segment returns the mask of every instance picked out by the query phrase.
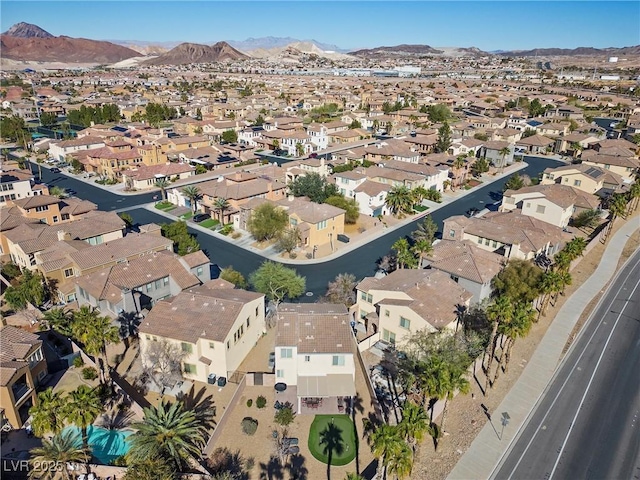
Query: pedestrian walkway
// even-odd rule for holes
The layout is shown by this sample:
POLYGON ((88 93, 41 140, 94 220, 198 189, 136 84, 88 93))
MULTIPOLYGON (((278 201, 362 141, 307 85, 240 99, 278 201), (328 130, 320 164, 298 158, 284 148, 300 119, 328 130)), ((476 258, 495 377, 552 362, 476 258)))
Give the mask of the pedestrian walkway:
POLYGON ((595 271, 575 292, 560 309, 521 375, 495 412, 508 412, 510 419, 509 427, 503 430, 502 438, 498 438, 491 423, 487 423, 447 477, 451 480, 484 479, 489 478, 535 406, 559 365, 564 347, 582 313, 591 300, 599 295, 616 272, 621 253, 630 235, 640 228, 640 224, 636 216, 622 226, 610 240, 595 271))

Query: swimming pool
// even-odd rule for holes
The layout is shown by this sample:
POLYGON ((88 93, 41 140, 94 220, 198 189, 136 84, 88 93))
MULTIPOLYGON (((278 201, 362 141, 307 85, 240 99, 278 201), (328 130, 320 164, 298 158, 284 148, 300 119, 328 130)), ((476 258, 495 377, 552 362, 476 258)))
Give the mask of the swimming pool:
MULTIPOLYGON (((108 465, 117 458, 127 453, 129 449, 129 444, 125 439, 133 432, 116 430, 110 430, 92 425, 88 427, 87 431, 88 437, 88 443, 92 450, 93 456, 102 464, 108 465)), ((78 436, 78 441, 81 442, 81 430, 75 426, 71 426, 64 429, 64 432, 70 431, 78 436)))

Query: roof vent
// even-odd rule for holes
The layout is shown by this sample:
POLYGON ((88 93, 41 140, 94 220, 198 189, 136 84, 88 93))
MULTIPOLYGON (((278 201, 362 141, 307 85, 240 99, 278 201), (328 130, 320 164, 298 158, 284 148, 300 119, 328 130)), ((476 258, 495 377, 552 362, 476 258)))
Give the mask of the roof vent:
POLYGON ((336 344, 336 347, 341 348, 343 346, 340 342, 339 344, 336 344))
POLYGON ((203 304, 204 307, 208 307, 209 305, 209 303, 207 302, 203 304))

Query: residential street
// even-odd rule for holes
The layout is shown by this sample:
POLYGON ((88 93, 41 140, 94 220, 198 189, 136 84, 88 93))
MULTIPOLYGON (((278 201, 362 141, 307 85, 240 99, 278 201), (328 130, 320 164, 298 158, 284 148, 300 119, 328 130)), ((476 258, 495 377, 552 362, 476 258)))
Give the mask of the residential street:
MULTIPOLYGON (((305 265, 295 265, 295 269, 307 279, 307 291, 314 294, 300 298, 304 301, 315 301, 317 297, 325 293, 328 282, 334 279, 337 274, 346 272, 354 274, 358 279, 375 274, 377 260, 389 252, 392 244, 399 238, 411 234, 416 228, 417 221, 414 221, 355 249, 337 258, 321 263, 305 265)), ((168 223, 166 217, 135 206, 150 203, 157 192, 134 195, 118 195, 88 183, 63 174, 53 174, 43 166, 42 171, 44 182, 51 186, 55 185, 76 191, 78 197, 90 200, 98 205, 99 209, 105 211, 126 209, 136 222, 140 224, 153 222, 160 223, 168 223)), ((212 263, 224 267, 230 265, 246 276, 256 269, 264 260, 262 256, 237 246, 214 235, 198 231, 190 225, 189 232, 195 235, 202 248, 208 255, 212 263)), ((443 219, 453 215, 463 214, 472 207, 482 209, 485 205, 492 204, 501 198, 502 187, 509 177, 506 177, 480 188, 453 202, 440 207, 432 213, 432 218, 441 228, 443 219)), ((559 161, 542 157, 525 157, 529 165, 519 172, 534 178, 547 167, 561 165, 559 161)))

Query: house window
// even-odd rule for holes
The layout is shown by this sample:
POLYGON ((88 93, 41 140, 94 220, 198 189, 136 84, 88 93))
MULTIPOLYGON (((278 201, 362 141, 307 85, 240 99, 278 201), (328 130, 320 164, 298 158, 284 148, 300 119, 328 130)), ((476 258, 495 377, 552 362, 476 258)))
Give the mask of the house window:
POLYGON ((493 248, 497 248, 497 241, 492 241, 492 246, 493 248))
POLYGON ((194 375, 197 373, 197 369, 195 365, 186 363, 184 365, 184 373, 186 374, 190 374, 194 375))
POLYGON ((278 369, 276 372, 277 379, 278 378, 282 378, 286 375, 285 374, 283 369, 278 369))
POLYGON ((531 203, 530 202, 526 202, 526 208, 530 208, 531 207, 531 203))
POLYGON ((48 204, 43 206, 37 206, 35 209, 36 212, 47 211, 49 208, 48 204))
POLYGON ((153 283, 155 284, 155 289, 160 289, 161 285, 162 285, 161 280, 157 280, 153 283))
POLYGON ((578 187, 581 186, 581 180, 574 180, 574 186, 578 187))
POLYGON ((209 342, 209 348, 211 349, 215 349, 215 343, 213 342, 209 342))
POLYGON ((258 317, 259 313, 259 307, 256 307, 255 312, 255 316, 258 317))
POLYGON ((321 230, 327 227, 327 220, 322 220, 324 221, 319 222, 316 224, 317 230, 321 230))
POLYGON ((226 346, 228 351, 230 348, 230 341, 227 341, 226 346))
POLYGON ((169 278, 168 276, 163 278, 163 283, 165 286, 169 284, 169 278))
POLYGON ((290 218, 290 226, 294 227, 297 226, 298 223, 297 219, 294 218, 290 218))
POLYGON ((70 219, 70 215, 65 213, 66 214, 62 214, 61 217, 64 222, 64 220, 68 220, 70 219))
POLYGON ((196 269, 197 276, 201 276, 203 273, 203 267, 197 267, 197 271, 196 269))
POLYGON ((246 327, 249 328, 250 324, 250 319, 248 316, 246 322, 246 327))
POLYGON ((396 340, 396 334, 385 329, 383 329, 383 340, 392 344, 395 344, 396 340))
POLYGON ((489 239, 485 239, 485 246, 489 246, 490 242, 490 241, 489 239))
POLYGON ((306 362, 310 362, 310 357, 311 356, 307 355, 304 357, 304 361, 306 362))
POLYGON ((148 283, 147 285, 146 283, 146 292, 150 292, 153 288, 153 284, 152 283, 148 283))
POLYGON ((384 314, 386 316, 384 317, 389 317, 390 313, 389 310, 385 310, 384 314))
POLYGON ((71 268, 64 270, 64 274, 65 278, 68 278, 73 276, 73 269, 71 268))
POLYGON ((335 366, 344 366, 345 362, 344 355, 334 355, 332 361, 332 365, 335 366))
POLYGON ((60 220, 59 219, 58 216, 53 216, 53 222, 56 223, 60 220))
POLYGON ((450 238, 454 238, 455 236, 455 230, 451 229, 449 232, 449 236, 450 238))
POLYGON ((547 208, 543 205, 537 205, 536 208, 536 213, 540 214, 544 214, 546 209, 547 208))
POLYGON ((482 237, 478 237, 477 243, 480 244, 482 244, 483 240, 483 238, 482 237))
POLYGON ((181 346, 182 351, 187 353, 191 354, 193 350, 192 349, 192 345, 189 343, 183 342, 182 341, 181 346))
POLYGON ((282 348, 281 351, 281 358, 292 358, 292 349, 290 348, 282 348))
POLYGON ((401 327, 406 329, 410 329, 410 320, 403 317, 400 317, 400 325, 401 327))

